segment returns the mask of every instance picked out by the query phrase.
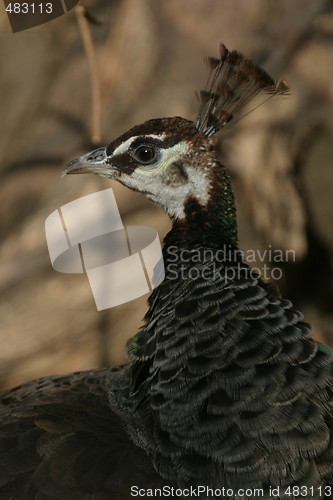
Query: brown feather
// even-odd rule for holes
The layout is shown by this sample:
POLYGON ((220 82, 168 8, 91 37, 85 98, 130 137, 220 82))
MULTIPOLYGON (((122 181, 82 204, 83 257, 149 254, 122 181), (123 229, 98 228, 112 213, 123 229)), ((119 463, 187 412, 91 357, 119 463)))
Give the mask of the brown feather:
POLYGON ((269 74, 250 60, 245 58, 244 55, 237 51, 230 51, 221 43, 220 50, 220 59, 212 57, 208 57, 205 61, 210 70, 208 81, 205 90, 202 90, 197 94, 201 103, 196 124, 197 129, 209 137, 215 134, 229 122, 237 111, 243 107, 254 97, 261 91, 271 95, 286 94, 290 91, 290 85, 284 80, 276 83, 269 74))

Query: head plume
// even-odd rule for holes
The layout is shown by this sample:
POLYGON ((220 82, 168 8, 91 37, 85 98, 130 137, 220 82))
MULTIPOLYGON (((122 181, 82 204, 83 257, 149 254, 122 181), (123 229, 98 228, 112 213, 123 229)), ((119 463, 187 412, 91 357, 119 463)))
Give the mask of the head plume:
POLYGON ((250 60, 245 58, 244 55, 237 51, 229 51, 222 43, 220 46, 220 58, 209 57, 205 60, 210 70, 206 89, 199 92, 198 96, 201 103, 198 116, 196 123, 196 128, 208 137, 214 135, 228 123, 236 112, 243 107, 254 97, 261 91, 272 95, 287 94, 290 89, 289 84, 284 80, 277 83, 265 71, 250 60))

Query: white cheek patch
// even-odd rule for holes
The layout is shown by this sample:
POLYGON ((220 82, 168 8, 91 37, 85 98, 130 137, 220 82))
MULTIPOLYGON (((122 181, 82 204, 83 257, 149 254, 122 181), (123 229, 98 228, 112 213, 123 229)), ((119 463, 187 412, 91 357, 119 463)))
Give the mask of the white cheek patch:
POLYGON ((180 219, 185 217, 184 205, 189 196, 195 197, 202 206, 206 206, 209 199, 210 183, 210 179, 206 172, 189 164, 185 163, 184 167, 186 171, 187 179, 186 183, 175 185, 163 182, 163 177, 168 175, 168 169, 173 164, 181 159, 185 159, 189 146, 185 143, 180 142, 174 146, 161 151, 162 156, 159 160, 156 167, 152 166, 149 168, 139 167, 133 172, 131 186, 143 184, 146 197, 150 199, 163 208, 171 216, 180 219))
POLYGON ((192 196, 197 199, 201 206, 203 207, 207 205, 209 198, 209 193, 211 185, 209 176, 202 171, 190 166, 186 170, 188 178, 188 182, 180 187, 176 188, 169 186, 164 189, 160 196, 164 200, 161 200, 169 215, 179 219, 185 218, 185 211, 184 206, 187 199, 192 196))
POLYGON ((211 186, 211 181, 207 173, 203 171, 196 169, 198 168, 191 167, 188 172, 190 187, 190 194, 196 197, 203 207, 208 204, 209 198, 209 194, 211 186))
MULTIPOLYGON (((154 177, 154 175, 158 175, 165 170, 178 159, 183 157, 187 153, 188 149, 188 144, 180 142, 169 148, 165 149, 161 148, 161 156, 157 162, 146 167, 140 167, 136 168, 135 172, 140 175, 154 177)), ((152 135, 148 137, 153 137, 152 135)))
MULTIPOLYGON (((185 161, 190 147, 186 142, 179 142, 173 146, 168 148, 160 148, 160 155, 155 164, 144 166, 138 166, 130 175, 122 176, 118 180, 128 187, 142 193, 149 199, 165 210, 172 217, 179 219, 185 218, 185 204, 187 199, 191 196, 195 197, 202 206, 206 206, 209 198, 210 184, 210 179, 206 172, 200 168, 192 166, 185 161), (187 181, 183 183, 173 185, 172 182, 164 182, 168 175, 168 169, 177 162, 185 160, 184 167, 186 173, 187 181)), ((165 136, 165 134, 158 135, 152 134, 150 135, 132 137, 116 148, 112 155, 115 156, 127 152, 133 141, 139 137, 144 137, 162 140, 165 136)))

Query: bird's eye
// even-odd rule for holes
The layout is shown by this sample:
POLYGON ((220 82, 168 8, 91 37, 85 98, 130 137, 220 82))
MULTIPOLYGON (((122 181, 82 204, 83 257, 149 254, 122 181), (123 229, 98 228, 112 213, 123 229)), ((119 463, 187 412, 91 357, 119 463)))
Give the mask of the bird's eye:
POLYGON ((148 165, 156 160, 156 149, 150 146, 139 146, 138 148, 134 150, 132 154, 133 158, 139 162, 144 165, 148 165))

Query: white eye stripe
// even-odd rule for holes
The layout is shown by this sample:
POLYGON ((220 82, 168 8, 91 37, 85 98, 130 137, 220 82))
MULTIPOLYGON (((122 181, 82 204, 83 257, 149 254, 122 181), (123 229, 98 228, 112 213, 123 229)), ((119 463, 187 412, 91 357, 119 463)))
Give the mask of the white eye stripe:
POLYGON ((159 140, 164 140, 164 139, 166 135, 165 133, 159 134, 161 135, 152 134, 136 136, 132 137, 128 139, 117 147, 112 154, 112 156, 114 156, 127 152, 131 145, 133 141, 140 137, 143 139, 146 138, 151 138, 159 140))
POLYGON ((118 146, 114 151, 111 156, 115 156, 126 152, 130 146, 132 142, 137 138, 135 137, 131 137, 123 143, 118 146))

